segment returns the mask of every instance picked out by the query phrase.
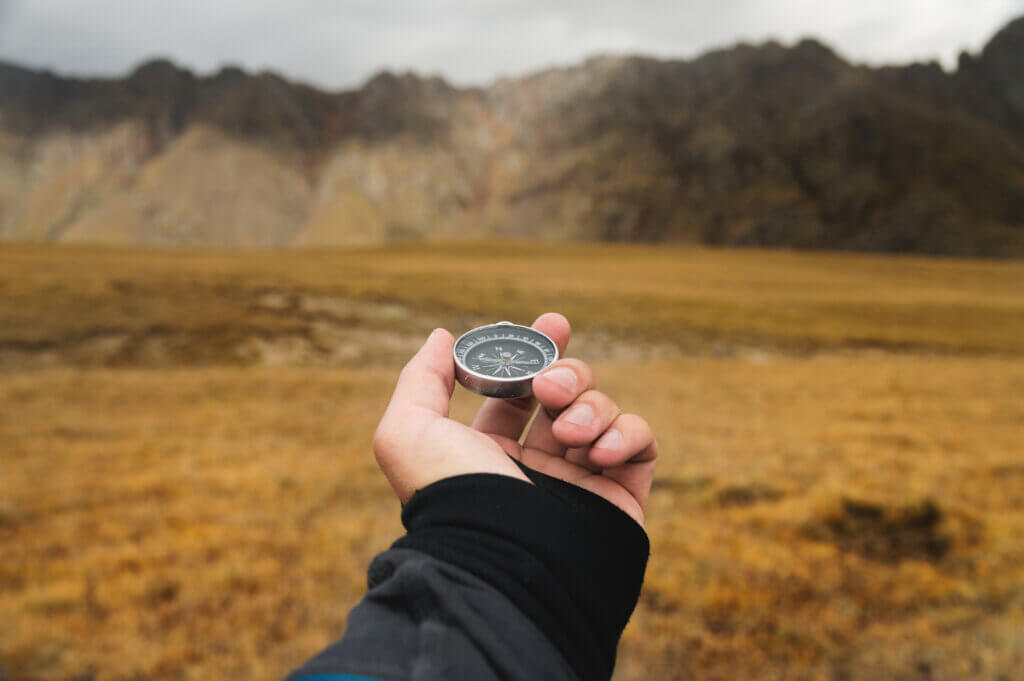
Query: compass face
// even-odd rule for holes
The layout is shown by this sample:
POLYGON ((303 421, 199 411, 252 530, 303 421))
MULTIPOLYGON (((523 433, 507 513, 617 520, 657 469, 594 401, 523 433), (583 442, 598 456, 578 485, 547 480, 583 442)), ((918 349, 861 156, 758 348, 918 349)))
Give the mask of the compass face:
POLYGON ((457 340, 454 350, 455 359, 462 369, 487 379, 511 381, 530 379, 558 359, 558 351, 553 341, 545 335, 529 327, 503 322, 471 330, 457 340))

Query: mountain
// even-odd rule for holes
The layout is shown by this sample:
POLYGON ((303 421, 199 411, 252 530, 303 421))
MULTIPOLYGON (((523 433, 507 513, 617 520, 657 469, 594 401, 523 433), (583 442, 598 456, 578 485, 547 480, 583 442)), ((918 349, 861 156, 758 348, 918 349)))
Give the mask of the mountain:
POLYGON ((1005 26, 977 55, 964 54, 951 74, 933 63, 876 68, 850 64, 820 42, 742 44, 686 61, 604 56, 479 88, 456 88, 441 79, 381 72, 357 90, 329 93, 266 73, 250 74, 232 66, 202 78, 163 60, 148 62, 123 79, 75 79, 0 63, 0 239, 239 248, 313 246, 405 240, 507 237, 556 240, 677 242, 993 256, 1024 256, 1024 24, 1024 17, 1005 26))

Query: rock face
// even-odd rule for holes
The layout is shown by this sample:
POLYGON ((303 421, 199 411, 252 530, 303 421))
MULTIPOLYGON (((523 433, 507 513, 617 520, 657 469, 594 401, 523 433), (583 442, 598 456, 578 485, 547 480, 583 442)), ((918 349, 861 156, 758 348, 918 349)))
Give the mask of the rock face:
POLYGON ((456 89, 440 79, 381 73, 353 92, 327 93, 274 76, 228 68, 200 78, 166 61, 152 61, 120 80, 77 80, 0 64, 0 238, 226 248, 312 246, 404 240, 495 237, 701 243, 996 256, 1024 256, 1024 17, 1002 29, 978 55, 963 54, 953 74, 932 63, 875 69, 849 64, 820 43, 740 45, 685 62, 637 57, 604 57, 478 88, 456 89))

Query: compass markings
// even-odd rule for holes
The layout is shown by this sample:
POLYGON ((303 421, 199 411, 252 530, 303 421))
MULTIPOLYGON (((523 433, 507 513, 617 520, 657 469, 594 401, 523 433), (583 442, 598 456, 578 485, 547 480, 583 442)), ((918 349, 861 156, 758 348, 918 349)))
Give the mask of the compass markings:
POLYGON ((456 358, 465 363, 472 371, 499 378, 525 377, 534 374, 541 368, 554 360, 557 350, 549 341, 526 333, 486 332, 463 338, 456 348, 456 358))

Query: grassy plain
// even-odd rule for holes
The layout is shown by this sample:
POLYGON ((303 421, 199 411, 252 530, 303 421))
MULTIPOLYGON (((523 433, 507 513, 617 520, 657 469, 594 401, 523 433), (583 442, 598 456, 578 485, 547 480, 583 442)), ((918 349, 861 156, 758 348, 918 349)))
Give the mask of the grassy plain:
MULTIPOLYGON (((400 533, 397 504, 375 469, 368 442, 402 362, 435 324, 457 330, 502 317, 525 322, 549 308, 566 312, 577 330, 569 352, 594 362, 600 387, 651 422, 663 448, 648 514, 653 553, 641 603, 624 637, 617 679, 1024 679, 1024 264, 700 249, 473 244, 316 252, 230 254, 9 246, 0 247, 0 664, 11 679, 36 681, 243 678, 273 680, 341 633, 348 609, 362 596, 366 563, 400 533)), ((459 389, 453 411, 468 421, 479 400, 459 389)))

